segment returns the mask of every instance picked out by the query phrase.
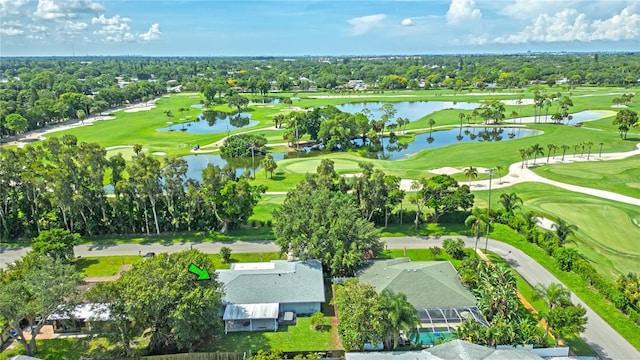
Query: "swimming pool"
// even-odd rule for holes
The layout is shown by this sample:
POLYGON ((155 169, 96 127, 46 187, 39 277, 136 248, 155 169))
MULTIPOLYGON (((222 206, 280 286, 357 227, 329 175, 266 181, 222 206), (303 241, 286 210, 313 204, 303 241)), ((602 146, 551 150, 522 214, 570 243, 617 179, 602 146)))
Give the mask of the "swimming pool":
POLYGON ((436 329, 428 328, 420 328, 416 339, 416 334, 411 334, 410 339, 413 342, 417 344, 419 343, 423 345, 432 345, 437 344, 439 340, 450 339, 454 337, 454 334, 450 332, 447 328, 434 328, 436 329))

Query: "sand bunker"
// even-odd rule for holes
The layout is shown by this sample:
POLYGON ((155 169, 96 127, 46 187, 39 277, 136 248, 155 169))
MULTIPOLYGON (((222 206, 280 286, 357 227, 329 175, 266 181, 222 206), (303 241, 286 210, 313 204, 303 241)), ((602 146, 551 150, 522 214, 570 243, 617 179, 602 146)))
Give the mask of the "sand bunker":
POLYGON ((156 107, 155 104, 151 104, 153 105, 141 106, 136 105, 135 107, 128 108, 123 111, 125 112, 131 113, 134 112, 147 111, 155 108, 156 107))
POLYGON ((152 155, 159 156, 164 156, 167 154, 164 152, 153 152, 152 155))
POLYGON ((537 225, 547 230, 554 230, 553 224, 554 226, 555 224, 552 220, 542 217, 537 217, 536 219, 537 225))
POLYGON ((520 99, 521 103, 519 104, 518 101, 520 100, 500 100, 503 104, 507 105, 532 105, 535 103, 533 99, 520 99))
POLYGON ((440 175, 450 175, 462 172, 463 171, 456 168, 450 167, 443 167, 441 168, 440 168, 429 170, 429 172, 440 175))

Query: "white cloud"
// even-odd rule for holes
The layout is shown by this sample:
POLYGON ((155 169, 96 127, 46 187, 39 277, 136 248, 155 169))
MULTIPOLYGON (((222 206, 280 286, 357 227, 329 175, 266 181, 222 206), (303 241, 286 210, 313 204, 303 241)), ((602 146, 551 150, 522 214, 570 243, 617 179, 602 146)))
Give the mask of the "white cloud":
POLYGON ((62 23, 62 27, 63 31, 67 34, 74 34, 79 32, 87 28, 89 24, 82 22, 75 22, 67 20, 68 21, 66 21, 62 23))
POLYGON ((455 25, 463 23, 470 20, 475 20, 480 19, 482 15, 480 10, 475 7, 475 0, 451 0, 450 6, 446 14, 447 23, 451 25, 455 25))
POLYGON ((585 14, 573 9, 565 9, 552 15, 546 14, 538 15, 532 23, 520 32, 495 38, 492 42, 497 43, 514 44, 532 42, 547 42, 580 41, 586 42, 600 40, 607 40, 612 41, 640 39, 640 14, 634 12, 634 3, 607 19, 590 21, 585 14))
POLYGON ((20 29, 13 27, 9 27, 7 28, 0 28, 0 34, 7 36, 20 36, 24 34, 24 31, 20 29))
POLYGON ((115 15, 115 16, 111 18, 106 18, 103 13, 98 17, 93 17, 91 21, 93 23, 91 24, 108 25, 116 25, 122 22, 123 22, 127 23, 131 21, 131 19, 124 17, 120 17, 120 15, 115 15))
POLYGON ((96 19, 96 17, 92 18, 92 24, 102 25, 101 29, 93 32, 93 33, 104 37, 104 40, 111 42, 119 42, 135 40, 135 35, 131 33, 129 23, 131 19, 117 15, 116 15, 111 18, 107 18, 102 15, 96 19))
POLYGON ((386 14, 374 14, 376 15, 371 15, 353 18, 346 21, 353 26, 352 30, 352 34, 356 36, 364 34, 368 32, 373 29, 381 26, 381 22, 386 18, 386 14))
POLYGON ((23 25, 20 21, 16 20, 11 20, 13 21, 7 21, 2 23, 2 27, 22 27, 23 25))
POLYGON ((104 11, 104 7, 100 4, 89 0, 39 0, 34 16, 40 19, 46 20, 69 19, 76 18, 83 13, 98 13, 104 11))
POLYGON ((634 9, 640 6, 634 6, 638 3, 630 3, 628 7, 624 8, 620 13, 615 15, 608 19, 604 20, 597 20, 593 22, 592 26, 594 30, 591 36, 592 40, 627 40, 640 39, 640 14, 633 12, 638 10, 634 9))
POLYGON ((527 20, 535 18, 539 15, 559 12, 563 9, 571 6, 575 1, 568 0, 562 1, 536 0, 516 0, 511 3, 507 3, 499 2, 498 4, 503 5, 499 12, 501 14, 516 18, 518 19, 527 20))
POLYGON ((145 42, 159 39, 161 37, 162 33, 159 28, 159 24, 155 23, 157 24, 152 24, 148 31, 145 33, 139 34, 138 36, 140 40, 145 42))
POLYGON ((402 20, 401 24, 404 26, 413 26, 415 25, 412 19, 410 18, 406 18, 402 20))
POLYGON ((20 15, 22 12, 22 7, 32 0, 0 0, 0 16, 16 15, 20 15))

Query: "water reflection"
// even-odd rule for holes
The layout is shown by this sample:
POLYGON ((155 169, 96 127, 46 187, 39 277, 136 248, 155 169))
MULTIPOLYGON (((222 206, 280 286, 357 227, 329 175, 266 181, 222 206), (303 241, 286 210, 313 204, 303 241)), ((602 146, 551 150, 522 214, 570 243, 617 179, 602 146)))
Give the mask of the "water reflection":
POLYGON ((218 133, 232 131, 237 129, 251 127, 256 125, 260 122, 251 119, 251 114, 242 112, 238 113, 228 113, 219 111, 205 110, 196 120, 180 124, 176 124, 168 127, 157 129, 157 131, 164 132, 180 131, 192 133, 203 134, 218 133))
MULTIPOLYGON (((396 111, 396 118, 400 117, 407 118, 412 121, 417 120, 431 113, 446 109, 451 109, 472 110, 477 108, 481 105, 477 103, 463 102, 437 101, 407 101, 405 102, 395 102, 391 103, 394 107, 396 111)), ((382 115, 381 107, 387 103, 383 102, 365 102, 361 103, 352 103, 340 105, 335 105, 339 110, 350 113, 357 113, 361 112, 365 109, 369 110, 374 118, 379 119, 382 115)))

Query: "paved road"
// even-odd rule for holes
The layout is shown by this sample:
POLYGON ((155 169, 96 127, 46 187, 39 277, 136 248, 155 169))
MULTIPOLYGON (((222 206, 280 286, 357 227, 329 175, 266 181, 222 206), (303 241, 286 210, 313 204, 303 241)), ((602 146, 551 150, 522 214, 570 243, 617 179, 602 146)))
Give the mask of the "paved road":
MULTIPOLYGON (((252 252, 276 252, 280 250, 272 241, 228 241, 211 243, 160 243, 138 244, 104 245, 80 245, 75 247, 75 255, 84 257, 94 256, 135 255, 150 252, 175 252, 191 248, 196 248, 207 253, 218 253, 222 246, 229 246, 235 253, 252 252)), ((576 296, 572 294, 573 303, 579 303, 587 309, 588 322, 582 337, 598 354, 602 359, 640 359, 640 353, 576 296)), ((495 252, 501 256, 519 273, 531 284, 541 283, 547 285, 553 282, 560 282, 554 276, 530 257, 521 251, 507 244, 489 239, 488 244, 488 249, 495 252)), ((475 244, 475 239, 467 237, 396 237, 383 239, 389 249, 405 249, 425 248, 435 246, 442 246, 443 239, 450 238, 463 238, 467 247, 473 248, 475 244)), ((29 248, 6 248, 0 247, 0 267, 19 258, 27 252, 29 248)), ((478 247, 483 249, 485 245, 485 239, 481 239, 478 247)))

